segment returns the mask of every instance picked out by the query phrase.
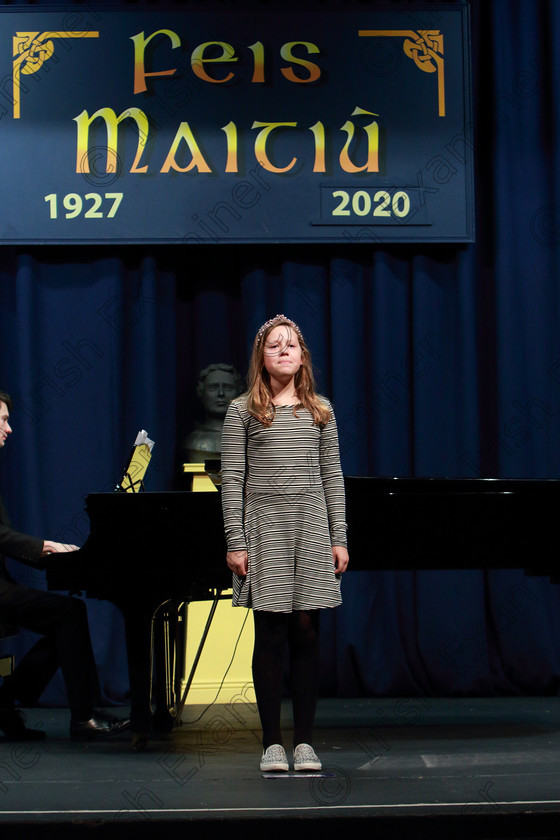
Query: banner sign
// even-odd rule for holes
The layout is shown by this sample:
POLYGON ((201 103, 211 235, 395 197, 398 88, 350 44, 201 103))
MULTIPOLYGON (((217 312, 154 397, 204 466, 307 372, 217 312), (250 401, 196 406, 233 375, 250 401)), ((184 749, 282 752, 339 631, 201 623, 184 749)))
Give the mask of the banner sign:
POLYGON ((350 5, 334 9, 213 11, 211 6, 180 10, 98 10, 84 6, 44 11, 36 7, 0 9, 1 81, 0 92, 1 183, 0 241, 4 243, 69 243, 422 242, 473 242, 473 158, 467 6, 388 8, 363 4, 359 10, 350 5))

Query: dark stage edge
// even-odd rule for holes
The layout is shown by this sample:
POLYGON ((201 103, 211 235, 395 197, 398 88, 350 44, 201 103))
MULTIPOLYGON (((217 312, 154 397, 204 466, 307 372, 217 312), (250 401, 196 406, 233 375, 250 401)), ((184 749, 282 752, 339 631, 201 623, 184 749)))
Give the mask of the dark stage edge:
MULTIPOLYGON (((45 742, 13 744, 0 740, 0 837, 11 838, 32 830, 34 838, 115 837, 212 840, 230 831, 268 839, 310 837, 310 833, 373 832, 380 838, 560 838, 560 698, 427 699, 323 700, 318 707, 315 746, 329 775, 263 779, 259 770, 260 745, 254 709, 247 703, 211 707, 198 724, 186 723, 168 736, 154 737, 145 752, 133 752, 128 734, 97 743, 81 744, 68 740, 68 711, 38 709, 26 711, 28 724, 48 731, 45 742)), ((184 718, 193 721, 202 710, 187 706, 184 718)), ((289 707, 284 707, 284 718, 289 728, 289 707)))

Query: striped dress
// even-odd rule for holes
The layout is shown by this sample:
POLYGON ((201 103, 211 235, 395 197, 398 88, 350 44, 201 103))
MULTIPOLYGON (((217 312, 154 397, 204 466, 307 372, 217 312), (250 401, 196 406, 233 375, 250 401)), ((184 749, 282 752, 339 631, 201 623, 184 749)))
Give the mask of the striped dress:
POLYGON ((222 501, 225 531, 228 550, 248 550, 248 573, 246 577, 233 576, 233 605, 262 610, 287 613, 296 610, 335 607, 341 603, 340 582, 334 571, 332 545, 346 546, 345 501, 336 423, 331 406, 331 419, 323 428, 315 425, 309 412, 301 407, 294 412, 294 405, 276 406, 272 426, 266 427, 248 412, 243 397, 230 403, 224 422, 222 438, 222 501))

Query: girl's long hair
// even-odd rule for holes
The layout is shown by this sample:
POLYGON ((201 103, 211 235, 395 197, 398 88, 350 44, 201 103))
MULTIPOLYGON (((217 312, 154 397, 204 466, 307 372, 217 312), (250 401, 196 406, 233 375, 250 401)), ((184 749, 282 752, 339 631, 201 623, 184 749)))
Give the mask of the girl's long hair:
POLYGON ((293 407, 296 415, 298 407, 303 407, 311 413, 315 424, 322 426, 328 422, 331 416, 330 408, 316 393, 310 353, 299 328, 287 318, 280 316, 268 322, 264 329, 259 330, 254 340, 248 375, 247 410, 265 426, 270 426, 274 417, 274 407, 269 374, 264 365, 264 351, 266 340, 271 330, 279 326, 285 326, 296 333, 302 352, 302 365, 293 379, 299 403, 293 407))

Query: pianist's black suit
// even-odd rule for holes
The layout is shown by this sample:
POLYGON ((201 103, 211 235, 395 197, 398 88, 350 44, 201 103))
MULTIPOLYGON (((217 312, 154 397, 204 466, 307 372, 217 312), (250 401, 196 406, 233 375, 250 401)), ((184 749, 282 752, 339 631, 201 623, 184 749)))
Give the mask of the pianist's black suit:
POLYGON ((58 667, 62 668, 73 719, 88 720, 99 700, 99 685, 90 639, 85 605, 81 600, 54 593, 31 589, 16 583, 9 575, 4 560, 4 553, 31 566, 41 567, 42 540, 13 530, 0 497, 0 625, 13 625, 31 630, 43 636, 22 659, 11 676, 6 678, 0 690, 0 705, 10 705, 14 699, 25 705, 32 705, 37 701, 58 667))

